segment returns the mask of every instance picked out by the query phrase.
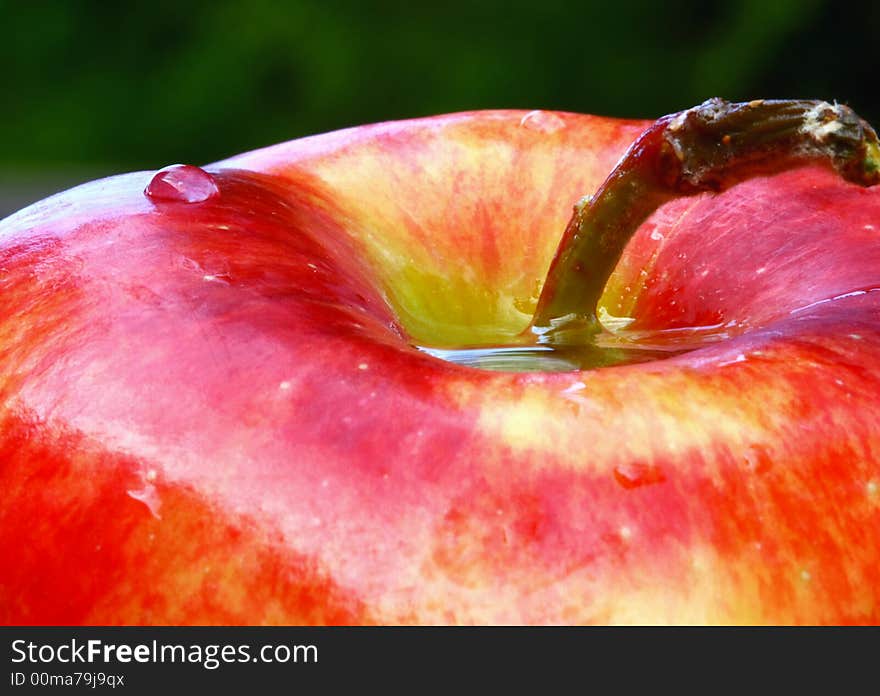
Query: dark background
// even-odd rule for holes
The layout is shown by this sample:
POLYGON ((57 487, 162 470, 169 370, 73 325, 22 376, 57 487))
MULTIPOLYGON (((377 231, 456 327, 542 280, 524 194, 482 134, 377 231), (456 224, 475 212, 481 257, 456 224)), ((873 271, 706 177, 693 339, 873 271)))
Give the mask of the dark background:
POLYGON ((152 169, 176 162, 204 163, 275 142, 362 123, 481 108, 549 108, 628 117, 654 117, 690 106, 714 95, 741 101, 759 97, 815 97, 846 102, 874 123, 880 122, 880 96, 875 86, 879 52, 880 2, 849 3, 818 0, 734 0, 720 4, 667 0, 471 2, 366 2, 321 0, 225 2, 220 0, 130 3, 73 1, 37 2, 0 0, 0 88, 0 217, 36 199, 81 181, 132 169, 152 169))

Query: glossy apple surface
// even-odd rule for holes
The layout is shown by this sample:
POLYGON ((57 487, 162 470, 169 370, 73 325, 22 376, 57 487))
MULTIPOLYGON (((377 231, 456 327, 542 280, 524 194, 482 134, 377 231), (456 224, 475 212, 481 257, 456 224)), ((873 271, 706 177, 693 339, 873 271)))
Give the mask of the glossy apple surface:
POLYGON ((825 168, 805 167, 663 206, 639 229, 608 285, 602 306, 657 342, 706 326, 712 338, 697 350, 641 364, 566 372, 492 372, 453 365, 414 348, 502 342, 526 328, 573 203, 596 188, 646 124, 559 113, 476 112, 371 126, 290 142, 206 167, 212 178, 187 170, 146 197, 153 173, 137 173, 94 182, 39 203, 0 223, 0 622, 21 624, 394 623, 877 623, 880 617, 880 191, 847 184, 825 168))

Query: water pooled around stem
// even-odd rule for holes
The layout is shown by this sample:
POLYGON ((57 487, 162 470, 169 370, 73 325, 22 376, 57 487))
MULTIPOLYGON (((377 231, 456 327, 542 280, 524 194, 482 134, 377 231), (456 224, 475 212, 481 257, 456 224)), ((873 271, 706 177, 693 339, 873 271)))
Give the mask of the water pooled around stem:
POLYGON ((654 361, 678 355, 692 349, 678 346, 662 347, 646 347, 633 343, 620 342, 610 345, 586 344, 582 346, 559 346, 536 344, 463 347, 459 348, 439 348, 416 346, 419 350, 439 359, 462 366, 494 371, 517 372, 566 372, 654 361))

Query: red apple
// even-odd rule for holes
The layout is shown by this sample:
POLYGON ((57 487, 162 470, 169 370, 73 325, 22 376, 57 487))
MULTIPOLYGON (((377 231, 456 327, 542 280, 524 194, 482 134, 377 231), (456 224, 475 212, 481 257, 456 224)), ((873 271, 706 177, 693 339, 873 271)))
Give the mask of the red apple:
POLYGON ((0 621, 7 624, 518 623, 876 623, 880 619, 880 190, 851 184, 815 163, 665 204, 638 228, 605 289, 599 313, 632 319, 626 329, 637 344, 665 350, 682 335, 701 337, 697 349, 600 369, 512 372, 459 366, 416 348, 506 344, 526 330, 573 203, 596 190, 647 123, 562 113, 492 111, 367 126, 282 144, 206 167, 130 174, 93 182, 38 203, 0 223, 0 621))

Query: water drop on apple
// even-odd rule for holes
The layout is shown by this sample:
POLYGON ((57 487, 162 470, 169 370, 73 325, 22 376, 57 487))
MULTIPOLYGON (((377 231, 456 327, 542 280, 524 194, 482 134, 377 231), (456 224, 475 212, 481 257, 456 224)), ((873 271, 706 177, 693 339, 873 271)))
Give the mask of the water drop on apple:
POLYGON ((198 166, 177 164, 163 168, 156 173, 145 189, 144 194, 153 201, 166 202, 199 203, 219 195, 219 190, 213 176, 198 166))
POLYGON ((629 463, 615 467, 614 472, 614 477, 618 484, 627 489, 631 489, 643 486, 665 482, 666 478, 662 470, 655 465, 638 463, 629 463))
POLYGON ((157 520, 161 520, 160 510, 161 506, 161 501, 156 488, 152 483, 147 482, 142 488, 136 490, 132 489, 125 491, 129 497, 142 503, 147 507, 151 515, 157 520))
POLYGON ((744 465, 747 470, 757 474, 764 474, 768 472, 772 469, 773 462, 770 456, 764 447, 757 445, 753 445, 747 449, 743 456, 744 465))
POLYGON ((565 127, 565 122, 561 117, 553 113, 540 110, 534 110, 524 115, 519 124, 528 129, 544 133, 553 133, 562 129, 565 127))

